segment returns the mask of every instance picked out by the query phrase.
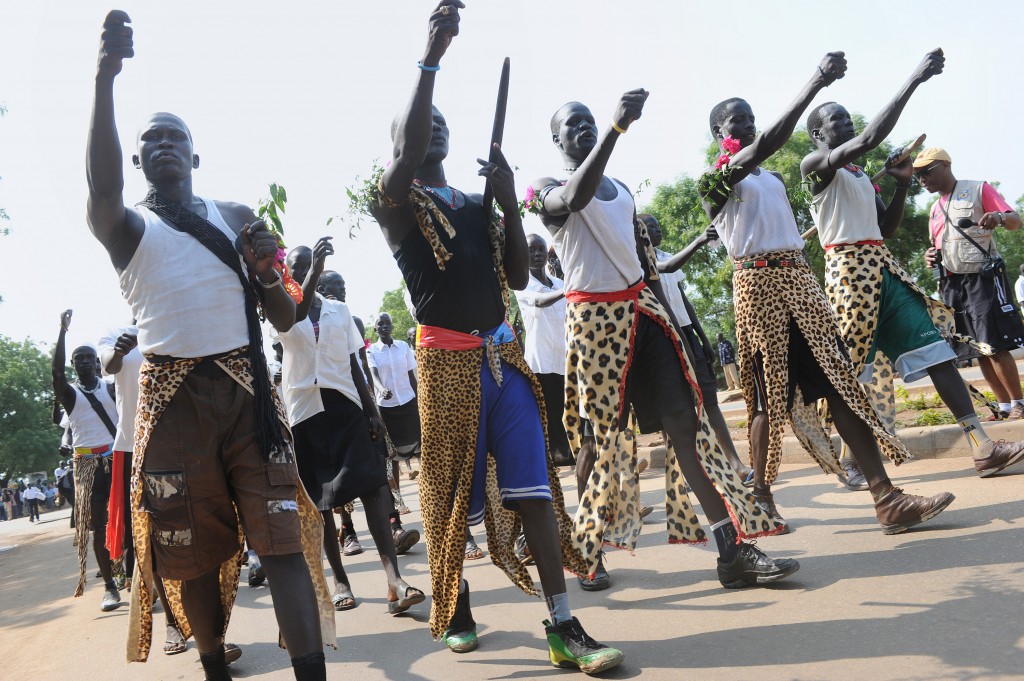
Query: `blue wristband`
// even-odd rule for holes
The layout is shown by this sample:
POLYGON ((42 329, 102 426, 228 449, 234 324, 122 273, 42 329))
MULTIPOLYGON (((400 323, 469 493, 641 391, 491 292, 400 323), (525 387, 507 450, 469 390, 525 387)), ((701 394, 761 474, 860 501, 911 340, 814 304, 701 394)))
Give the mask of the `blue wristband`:
POLYGON ((436 72, 440 70, 440 65, 433 66, 429 66, 425 65, 421 62, 417 62, 418 68, 424 71, 432 72, 436 72))

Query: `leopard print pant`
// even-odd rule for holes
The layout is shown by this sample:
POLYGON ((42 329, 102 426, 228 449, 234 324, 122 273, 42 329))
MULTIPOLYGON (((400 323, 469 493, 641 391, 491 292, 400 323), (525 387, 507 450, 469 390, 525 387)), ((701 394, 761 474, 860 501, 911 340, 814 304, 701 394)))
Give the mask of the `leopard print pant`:
MULTIPOLYGON (((753 357, 760 350, 764 360, 769 426, 768 459, 764 476, 770 485, 777 477, 781 459, 784 421, 788 418, 801 444, 827 473, 841 473, 837 455, 815 409, 797 395, 791 412, 787 410, 789 329, 791 319, 795 321, 823 372, 843 400, 873 430, 881 449, 889 459, 898 465, 908 458, 907 449, 886 428, 866 398, 850 362, 837 345, 838 327, 833 311, 811 270, 805 266, 743 269, 734 272, 734 300, 741 381, 748 412, 748 438, 755 402, 753 357)), ((800 251, 782 251, 757 255, 757 259, 804 259, 800 251)))
POLYGON ((76 493, 74 510, 77 553, 79 568, 79 579, 74 596, 79 597, 83 595, 86 581, 86 572, 87 552, 90 544, 88 540, 91 522, 91 497, 96 471, 101 466, 110 466, 109 456, 105 459, 97 455, 87 457, 76 456, 73 461, 73 474, 76 493))
MULTIPOLYGON (((680 338, 663 307, 649 289, 642 288, 635 299, 612 302, 568 302, 567 311, 566 399, 563 418, 571 448, 577 452, 582 444, 582 415, 594 425, 597 454, 595 466, 581 498, 575 520, 575 540, 593 573, 602 546, 606 543, 632 551, 641 530, 636 450, 632 417, 620 428, 621 417, 625 409, 625 383, 632 355, 631 350, 638 315, 645 314, 661 327, 674 345, 697 406, 697 452, 705 471, 721 495, 742 538, 778 533, 782 527, 756 507, 723 453, 707 419, 699 389, 690 372, 680 338)), ((687 494, 681 465, 671 449, 666 462, 666 509, 669 543, 704 543, 707 539, 687 494)))
MULTIPOLYGON (((484 348, 457 351, 417 346, 416 355, 419 372, 419 403, 422 431, 420 487, 420 502, 427 545, 433 597, 429 625, 434 639, 441 636, 454 615, 465 554, 465 535, 473 476, 481 405, 480 371, 485 358, 484 348)), ((498 489, 494 460, 488 455, 485 515, 485 525, 490 558, 519 588, 531 595, 539 594, 529 574, 514 556, 514 544, 520 533, 521 521, 518 513, 503 508, 498 489)), ((560 533, 564 568, 578 575, 584 574, 587 568, 572 541, 572 523, 564 509, 564 501, 556 470, 548 459, 548 474, 553 506, 560 533)), ((546 412, 540 385, 525 362, 518 342, 513 341, 495 347, 503 361, 530 379, 537 402, 546 440, 546 412)))
MULTIPOLYGON (((200 360, 184 359, 173 363, 163 364, 143 363, 140 373, 140 397, 137 411, 131 487, 132 529, 136 560, 128 623, 127 661, 146 661, 152 644, 152 610, 153 596, 150 589, 154 577, 149 516, 143 509, 143 469, 146 449, 151 435, 165 409, 185 379, 200 360)), ((318 606, 321 633, 324 645, 336 648, 334 612, 322 564, 323 528, 322 517, 299 482, 297 497, 303 553, 311 576, 318 606)), ((219 566, 220 594, 226 632, 237 589, 244 548, 244 536, 239 522, 238 552, 219 566)), ((240 351, 216 361, 217 365, 249 392, 253 393, 253 376, 247 352, 240 351)), ((181 600, 182 581, 163 579, 163 583, 171 609, 181 634, 187 640, 192 634, 181 600)), ((285 446, 291 448, 291 434, 277 391, 271 391, 285 435, 285 446)), ((270 458, 283 455, 273 452, 270 458)), ((294 462, 293 452, 289 459, 294 462)))

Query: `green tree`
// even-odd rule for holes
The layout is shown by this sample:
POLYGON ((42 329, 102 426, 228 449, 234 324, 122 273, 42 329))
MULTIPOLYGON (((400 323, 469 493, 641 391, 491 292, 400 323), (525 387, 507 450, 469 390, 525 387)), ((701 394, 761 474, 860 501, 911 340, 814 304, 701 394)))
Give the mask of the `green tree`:
MULTIPOLYGON (((682 270, 688 296, 709 338, 722 331, 727 337, 735 337, 735 322, 732 304, 732 270, 724 247, 713 250, 705 248, 698 252, 682 270)), ((702 233, 710 223, 700 205, 696 179, 683 175, 673 183, 658 186, 644 210, 657 217, 664 234, 662 250, 676 252, 702 233)), ((903 222, 897 234, 885 243, 926 291, 934 291, 935 283, 930 270, 924 266, 923 255, 928 246, 927 209, 918 208, 913 199, 923 191, 915 184, 910 191, 903 222)), ((784 146, 763 165, 782 176, 798 227, 802 233, 814 226, 810 209, 810 195, 802 181, 799 162, 814 149, 806 130, 800 129, 795 132, 784 146)), ((885 159, 895 148, 887 141, 856 162, 870 175, 884 167, 885 159)), ((824 253, 816 237, 806 241, 806 254, 820 282, 824 283, 824 253)), ((705 161, 710 167, 721 151, 713 140, 705 150, 705 161)), ((880 181, 883 198, 890 199, 894 191, 893 180, 887 176, 880 181)), ((866 125, 863 116, 853 115, 858 132, 866 125)), ((1023 246, 1020 260, 1024 261, 1023 246)))
POLYGON ((51 421, 52 405, 52 393, 49 355, 29 340, 19 342, 0 335, 0 478, 42 470, 51 470, 57 457, 61 434, 51 421))

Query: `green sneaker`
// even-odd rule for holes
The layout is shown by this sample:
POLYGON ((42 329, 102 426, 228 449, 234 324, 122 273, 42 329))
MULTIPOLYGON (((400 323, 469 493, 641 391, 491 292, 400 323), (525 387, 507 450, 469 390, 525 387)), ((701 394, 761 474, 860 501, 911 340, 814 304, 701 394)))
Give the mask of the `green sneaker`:
POLYGON ((442 639, 445 644, 452 652, 459 653, 465 653, 475 650, 478 646, 478 638, 475 628, 467 631, 455 631, 451 629, 445 631, 442 639))
POLYGON ((455 612, 449 623, 449 627, 444 633, 442 639, 447 647, 455 653, 463 653, 475 650, 478 646, 478 640, 475 621, 472 616, 470 604, 470 598, 468 582, 463 578, 460 585, 455 612))
POLYGON ((553 665, 559 667, 577 667, 586 674, 596 674, 615 667, 624 660, 623 652, 599 643, 589 636, 583 629, 577 618, 573 618, 553 626, 548 620, 544 620, 545 629, 549 646, 549 658, 553 665))

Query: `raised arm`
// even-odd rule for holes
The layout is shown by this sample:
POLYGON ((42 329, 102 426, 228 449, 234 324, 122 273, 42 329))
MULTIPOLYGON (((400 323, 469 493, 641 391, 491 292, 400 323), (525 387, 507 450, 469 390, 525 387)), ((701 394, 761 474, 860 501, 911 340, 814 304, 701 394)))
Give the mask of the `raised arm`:
POLYGON ((712 226, 709 226, 705 232, 688 244, 683 250, 666 260, 657 262, 658 272, 668 273, 672 273, 677 271, 691 259, 701 247, 712 241, 719 239, 718 231, 712 226))
POLYGON ((319 280, 324 270, 326 257, 334 253, 333 245, 329 241, 334 237, 327 236, 319 238, 312 250, 312 261, 302 286, 302 300, 296 305, 295 322, 303 321, 307 316, 317 291, 319 280))
POLYGON ((51 367, 52 385, 56 400, 60 402, 66 413, 70 414, 75 405, 76 397, 75 392, 66 379, 66 354, 65 341, 66 333, 69 328, 73 312, 69 308, 60 315, 60 329, 57 341, 55 345, 51 367))
POLYGON ((785 145, 792 134, 804 111, 819 91, 844 76, 847 68, 845 52, 828 52, 817 67, 815 72, 780 118, 767 127, 751 144, 739 150, 733 157, 729 164, 735 168, 732 174, 732 180, 734 184, 744 178, 785 145))
MULTIPOLYGON (((579 211, 586 207, 594 197, 601 184, 611 154, 619 137, 627 130, 631 123, 641 117, 644 104, 649 95, 648 91, 641 88, 624 93, 618 103, 612 122, 602 135, 597 144, 564 185, 558 185, 543 194, 543 206, 542 219, 548 216, 562 216, 579 211)), ((572 116, 580 116, 582 112, 572 112, 568 122, 572 123, 572 116)))
MULTIPOLYGON (((897 93, 865 128, 861 134, 833 149, 818 149, 804 158, 801 164, 802 175, 811 179, 812 193, 818 193, 831 182, 835 170, 859 158, 882 143, 891 132, 910 98, 920 84, 943 71, 944 57, 940 47, 926 54, 897 93)), ((813 142, 823 138, 821 131, 808 130, 813 142)))
POLYGON ((425 159, 432 136, 432 103, 434 83, 441 60, 452 40, 459 32, 460 15, 458 10, 466 6, 459 0, 442 0, 430 16, 427 46, 422 60, 413 94, 406 108, 397 119, 394 131, 394 146, 392 162, 385 170, 381 180, 384 193, 394 202, 402 202, 408 193, 416 172, 425 159))
POLYGON ((87 216, 91 231, 108 251, 115 267, 119 270, 126 266, 138 243, 144 226, 139 216, 125 207, 123 199, 124 178, 122 153, 115 122, 113 92, 114 79, 121 71, 124 59, 134 56, 132 31, 128 14, 119 10, 112 10, 105 19, 101 38, 95 83, 94 102, 88 140, 86 163, 89 192, 87 216))

